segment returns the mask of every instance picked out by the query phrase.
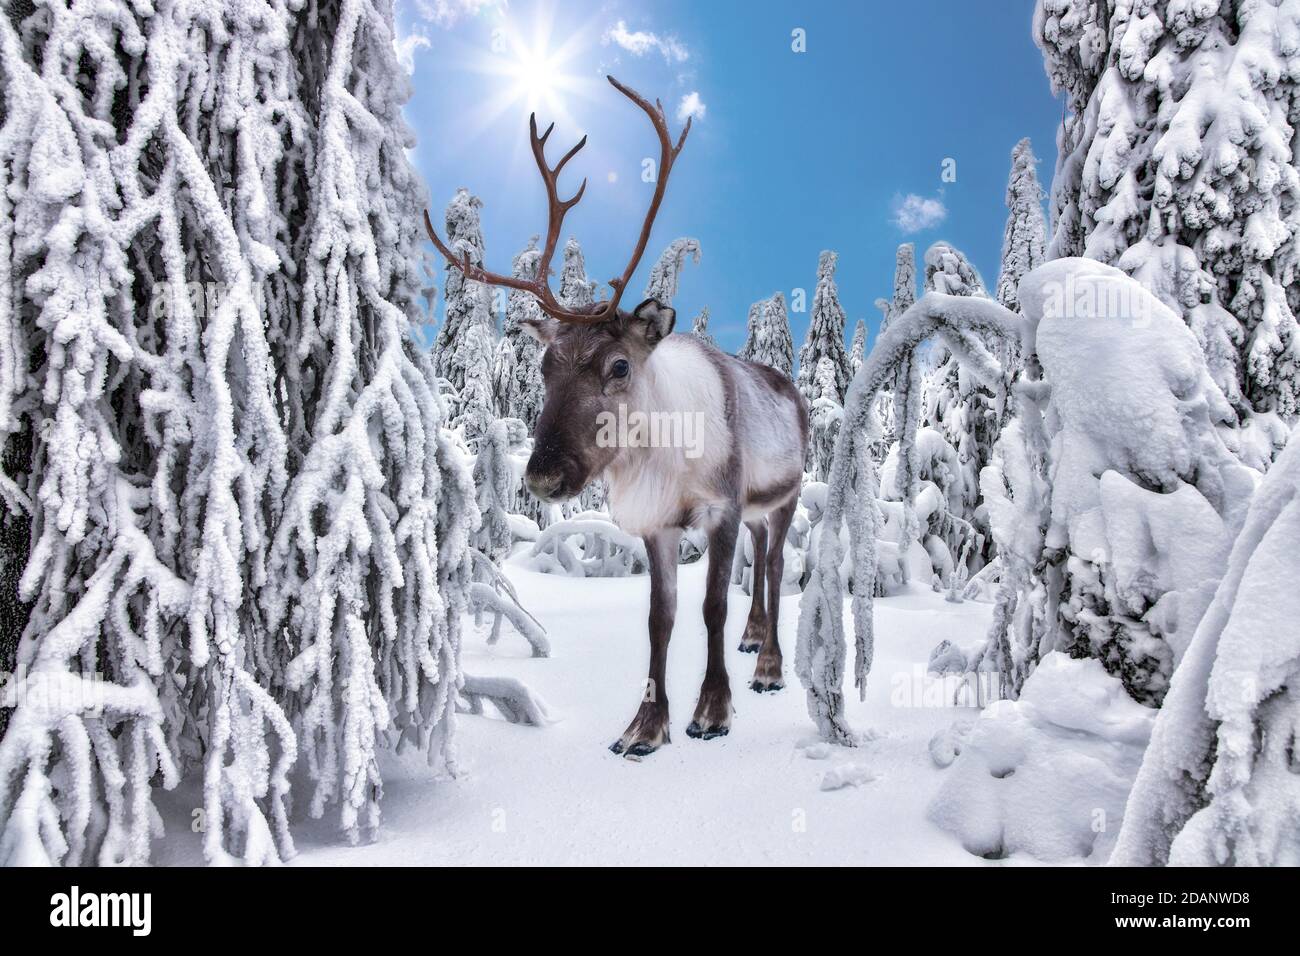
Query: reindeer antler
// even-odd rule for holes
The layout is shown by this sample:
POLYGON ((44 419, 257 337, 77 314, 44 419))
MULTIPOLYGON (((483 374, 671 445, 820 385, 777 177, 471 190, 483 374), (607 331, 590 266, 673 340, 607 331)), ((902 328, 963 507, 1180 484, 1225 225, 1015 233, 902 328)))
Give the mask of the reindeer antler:
POLYGON ((556 248, 565 214, 582 199, 587 183, 586 179, 571 198, 561 201, 558 196, 558 176, 565 166, 586 144, 586 136, 569 150, 553 168, 548 166, 545 157, 545 144, 554 128, 554 122, 539 137, 535 113, 530 116, 530 136, 532 152, 546 189, 548 201, 548 227, 535 278, 525 279, 490 272, 470 262, 467 254, 459 258, 441 241, 434 229, 427 210, 424 214, 426 229, 432 242, 443 255, 469 279, 532 293, 545 313, 560 321, 581 324, 595 324, 615 315, 620 300, 644 253, 674 163, 683 146, 691 126, 689 117, 674 147, 661 103, 657 100, 653 107, 643 96, 608 75, 609 82, 644 111, 652 122, 660 142, 661 156, 655 190, 631 259, 622 275, 609 280, 613 295, 589 312, 576 312, 565 309, 556 299, 549 286, 550 263, 556 248))

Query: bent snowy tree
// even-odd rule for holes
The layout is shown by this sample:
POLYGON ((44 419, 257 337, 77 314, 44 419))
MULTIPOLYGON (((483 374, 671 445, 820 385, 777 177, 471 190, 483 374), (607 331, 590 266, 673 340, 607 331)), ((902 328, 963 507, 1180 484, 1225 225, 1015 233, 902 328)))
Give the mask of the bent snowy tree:
POLYGON ((850 746, 857 740, 845 717, 842 689, 845 654, 843 611, 845 580, 842 529, 847 526, 855 642, 855 685, 863 694, 873 652, 873 602, 876 575, 877 473, 869 451, 880 435, 873 408, 880 391, 893 388, 895 423, 901 443, 896 481, 904 498, 904 545, 917 537, 914 503, 917 491, 916 435, 920 417, 920 347, 939 337, 955 357, 980 380, 993 388, 1003 382, 1004 370, 989 348, 1000 345, 1018 354, 1024 325, 1020 317, 989 299, 930 292, 893 319, 853 378, 846 398, 843 421, 832 458, 828 494, 811 575, 801 604, 795 669, 807 692, 809 713, 824 738, 850 746))

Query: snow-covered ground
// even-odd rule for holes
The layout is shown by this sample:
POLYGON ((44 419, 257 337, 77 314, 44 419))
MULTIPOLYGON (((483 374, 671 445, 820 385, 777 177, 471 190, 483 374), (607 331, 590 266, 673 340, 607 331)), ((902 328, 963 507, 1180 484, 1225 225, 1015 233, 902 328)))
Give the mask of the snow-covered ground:
MULTIPOLYGON (((477 630, 468 634, 463 663, 468 674, 516 676, 546 701, 554 722, 542 729, 465 715, 456 724, 461 776, 437 781, 419 759, 387 761, 381 835, 375 844, 347 847, 330 818, 295 823, 300 865, 613 864, 841 864, 952 865, 985 863, 925 818, 926 808, 948 772, 935 767, 926 747, 934 732, 976 711, 940 704, 947 697, 924 672, 929 652, 942 638, 968 645, 985 635, 992 607, 974 601, 953 605, 927 588, 876 601, 876 658, 865 703, 850 694, 852 726, 871 738, 856 750, 818 744, 793 667, 798 595, 783 599, 781 625, 787 685, 779 694, 758 695, 747 689, 755 658, 736 651, 750 598, 732 587, 726 656, 736 712, 730 736, 705 742, 685 736, 706 659, 703 621, 704 561, 679 569, 679 609, 668 664, 673 742, 640 763, 608 752, 639 702, 647 658, 648 579, 644 576, 616 579, 575 579, 508 567, 523 602, 548 628, 552 657, 531 659, 527 643, 508 629, 495 647, 477 630), (854 782, 833 790, 821 790, 825 776, 833 774, 854 782)), ((155 852, 160 863, 202 863, 197 836, 188 831, 195 794, 184 790, 161 797, 169 832, 155 852)))

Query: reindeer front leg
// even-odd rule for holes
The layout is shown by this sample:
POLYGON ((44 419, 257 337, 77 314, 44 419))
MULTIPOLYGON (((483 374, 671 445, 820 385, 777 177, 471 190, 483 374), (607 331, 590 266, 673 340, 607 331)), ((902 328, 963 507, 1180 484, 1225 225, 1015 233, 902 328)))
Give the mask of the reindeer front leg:
POLYGON ((650 652, 649 672, 639 709, 620 739, 610 746, 610 751, 637 758, 652 753, 660 746, 669 742, 669 707, 665 682, 666 656, 675 617, 678 552, 681 529, 664 529, 645 536, 651 581, 649 624, 650 652))

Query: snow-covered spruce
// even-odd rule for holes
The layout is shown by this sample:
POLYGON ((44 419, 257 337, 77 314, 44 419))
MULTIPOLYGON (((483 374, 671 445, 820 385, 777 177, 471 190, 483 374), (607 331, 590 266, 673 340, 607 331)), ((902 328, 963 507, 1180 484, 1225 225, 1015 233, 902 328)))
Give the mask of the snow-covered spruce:
POLYGON ((867 333, 865 320, 859 319, 856 324, 849 354, 850 382, 865 358, 867 333))
POLYGON ((208 38, 197 10, 165 15, 35 3, 0 20, 4 97, 0 177, 0 430, 42 420, 29 473, 5 476, 5 506, 30 512, 33 548, 19 590, 33 606, 4 703, 18 707, 0 749, 0 862, 144 863, 156 828, 152 782, 174 787, 185 765, 201 760, 200 740, 212 740, 223 760, 231 714, 241 719, 233 766, 211 765, 208 780, 222 784, 215 830, 256 861, 292 850, 283 823, 284 772, 296 746, 283 714, 246 671, 243 566, 265 561, 264 521, 277 514, 285 483, 285 431, 276 411, 257 293, 279 263, 272 249, 285 241, 285 222, 268 209, 266 192, 282 159, 301 148, 260 117, 302 118, 301 104, 288 98, 290 13, 284 5, 268 4, 254 20, 235 17, 218 39, 208 38), (217 113, 240 111, 239 91, 216 73, 200 72, 182 86, 177 78, 186 62, 205 62, 240 55, 268 79, 268 110, 231 133, 232 151, 204 159, 187 133, 214 131, 217 113), (117 407, 135 410, 130 421, 119 421, 117 407))
POLYGON ((593 304, 595 299, 596 282, 588 279, 585 268, 585 260, 579 244, 576 238, 570 237, 566 242, 563 252, 563 260, 557 297, 561 304, 567 309, 577 309, 593 304))
POLYGON ((1007 219, 1005 224, 1000 267, 995 293, 998 302, 1013 311, 1019 311, 1018 286, 1021 279, 1044 261, 1047 239, 1047 230, 1042 205, 1044 194, 1037 176, 1037 161, 1028 138, 1018 141, 1012 152, 1012 165, 1006 193, 1007 219))
MULTIPOLYGON (((876 572, 876 472, 868 451, 879 435, 873 407, 879 391, 894 382, 900 413, 898 420, 900 448, 898 482, 904 490, 905 511, 910 515, 917 489, 915 439, 919 418, 919 375, 916 370, 920 347, 937 335, 967 363, 973 375, 991 384, 1000 380, 1003 371, 984 343, 1019 343, 1023 323, 1019 317, 989 299, 931 291, 893 321, 879 339, 850 386, 830 473, 826 505, 817 533, 817 551, 801 605, 795 669, 807 693, 809 712, 824 738, 851 745, 856 739, 845 718, 842 691, 845 643, 843 617, 844 583, 839 572, 844 558, 841 528, 848 528, 855 640, 855 685, 863 692, 873 653, 872 612, 876 572)), ((907 517, 904 541, 915 536, 915 518, 907 517)))
POLYGON ((840 403, 836 369, 830 356, 824 356, 819 363, 816 383, 819 387, 819 393, 811 403, 809 442, 809 471, 814 481, 824 482, 829 475, 835 442, 843 420, 843 407, 840 403))
POLYGON ((479 519, 465 461, 443 430, 446 414, 438 398, 434 365, 409 340, 408 323, 418 315, 416 264, 422 255, 419 215, 428 198, 406 155, 413 141, 390 90, 401 72, 392 49, 391 7, 347 0, 327 31, 335 47, 320 71, 324 83, 309 216, 311 244, 303 282, 303 327, 294 343, 320 369, 323 388, 314 401, 303 396, 313 430, 272 548, 262 600, 269 634, 295 653, 278 668, 295 705, 294 719, 316 788, 308 808, 315 816, 337 801, 342 829, 352 841, 375 832, 381 786, 374 753, 386 738, 423 750, 430 762, 453 762, 450 734, 459 674, 460 630, 470 567, 469 536, 479 519))
POLYGON ((692 329, 692 334, 703 341, 713 346, 717 347, 717 343, 708 329, 708 325, 710 314, 708 307, 706 305, 696 317, 693 322, 692 329))
POLYGON ((508 427, 506 420, 497 420, 490 425, 479 442, 472 475, 481 522, 472 539, 473 545, 496 565, 509 553, 513 538, 509 519, 510 509, 516 498, 515 485, 517 481, 510 458, 508 427))
MULTIPOLYGON (((444 319, 431 350, 435 373, 451 385, 453 425, 459 428, 469 444, 476 442, 493 420, 498 402, 494 392, 496 373, 496 322, 492 307, 493 295, 489 287, 464 277, 457 267, 446 264, 444 319)), ((484 243, 479 220, 480 200, 461 187, 447 206, 445 218, 446 232, 451 249, 475 265, 483 266, 484 243)))
POLYGON ((681 271, 688 258, 695 264, 699 264, 701 257, 701 248, 698 240, 693 238, 680 238, 672 241, 652 268, 645 291, 645 298, 654 298, 666 305, 671 305, 679 287, 681 271))
POLYGON ((783 293, 778 291, 771 298, 751 306, 749 336, 745 345, 739 355, 743 359, 772 367, 789 377, 793 377, 794 359, 793 342, 783 293))
MULTIPOLYGON (((896 250, 892 299, 877 299, 875 303, 882 313, 879 335, 885 331, 894 317, 902 314, 916 301, 916 269, 914 244, 909 243, 899 244, 896 250)), ((894 446, 896 439, 894 424, 894 400, 892 387, 882 390, 876 400, 874 411, 880 423, 880 437, 871 450, 872 460, 878 464, 883 462, 890 448, 894 446)), ((863 327, 863 345, 865 349, 865 327, 863 327)), ((857 334, 853 343, 857 347, 857 334)), ((856 376, 856 366, 853 371, 856 376)))
MULTIPOLYGON (((544 394, 541 372, 541 349, 537 339, 523 331, 528 325, 541 320, 543 316, 535 295, 518 290, 509 290, 502 339, 509 347, 509 353, 494 369, 495 394, 498 415, 503 418, 515 418, 521 420, 530 432, 536 424, 544 394)), ((541 254, 537 247, 538 236, 533 236, 525 249, 516 255, 512 263, 512 277, 535 279, 541 254)))
MULTIPOLYGON (((980 685, 997 696, 1016 699, 1039 655, 1038 639, 1046 630, 1046 602, 1020 599, 1029 595, 1030 576, 1044 572, 1043 534, 1049 522, 1048 447, 1042 403, 1047 394, 1036 353, 1003 355, 1002 360, 1010 365, 1008 379, 1017 391, 1021 417, 1007 421, 1013 405, 1000 393, 994 444, 979 470, 979 490, 991 540, 996 547, 996 558, 969 578, 967 594, 973 597, 986 594, 996 582, 994 621, 983 651, 969 662, 973 671, 994 673, 996 686, 980 685)), ((1027 138, 1014 147, 1006 200, 1008 211, 996 297, 1000 303, 1016 312, 1020 309, 1019 286, 1024 277, 1045 259, 1046 229, 1041 207, 1042 193, 1035 170, 1036 161, 1027 138)))
POLYGON ((158 825, 151 788, 204 768, 204 852, 211 861, 267 862, 294 852, 287 825, 290 771, 301 751, 317 787, 312 810, 340 802, 345 829, 354 834, 377 818, 376 736, 391 725, 443 756, 454 701, 473 502, 464 465, 443 455, 433 370, 409 348, 409 323, 417 314, 421 189, 405 155, 411 139, 399 116, 405 85, 393 54, 389 5, 347 0, 311 15, 279 2, 223 10, 218 32, 208 7, 75 7, 38 2, 0 23, 5 98, 0 230, 0 340, 15 349, 2 363, 0 428, 10 431, 18 414, 45 418, 32 474, 11 483, 31 501, 34 545, 22 586, 34 607, 19 655, 24 677, 5 686, 15 716, 0 747, 0 855, 6 862, 143 863, 158 825), (35 352, 46 361, 27 370, 9 358, 35 352))
MULTIPOLYGON (((923 380, 923 422, 941 433, 956 454, 949 490, 955 490, 950 511, 953 520, 935 529, 960 577, 977 574, 993 556, 993 548, 979 494, 979 474, 989 461, 1007 410, 1007 390, 1019 367, 1019 343, 991 343, 1002 370, 1001 379, 990 386, 974 378, 952 350, 940 346, 935 352, 935 368, 923 380)), ((938 242, 925 253, 926 288, 958 295, 987 296, 982 280, 964 255, 947 243, 938 242)), ((952 584, 943 574, 945 586, 952 584)))
POLYGON ((1300 113, 1300 83, 1295 38, 1300 29, 1300 5, 1291 0, 1186 3, 1166 0, 1136 5, 1118 0, 1039 0, 1033 30, 1054 89, 1066 93, 1070 110, 1060 132, 1051 206, 1054 229, 1049 256, 1081 255, 1119 266, 1157 294, 1196 334, 1214 379, 1228 403, 1220 422, 1234 431, 1235 450, 1246 464, 1264 468, 1286 440, 1285 422, 1300 414, 1300 286, 1296 274, 1300 228, 1300 164, 1293 146, 1300 113))
POLYGON ((1227 561, 1227 570, 1175 673, 1129 799, 1112 863, 1120 865, 1220 865, 1287 866, 1300 862, 1300 781, 1295 772, 1295 741, 1300 719, 1300 593, 1293 584, 1300 576, 1300 444, 1295 434, 1258 489, 1227 561))
POLYGON ((830 361, 836 400, 842 402, 851 377, 850 363, 844 345, 846 315, 839 301, 834 276, 838 256, 834 251, 822 251, 819 258, 817 286, 814 293, 809 327, 804 343, 799 351, 797 385, 810 406, 823 394, 820 365, 823 359, 830 361))
POLYGON ((746 337, 741 347, 736 353, 739 358, 749 360, 754 350, 759 328, 763 305, 765 300, 759 300, 751 304, 747 312, 746 337))
POLYGON ((965 473, 958 453, 939 430, 929 426, 917 428, 914 441, 913 480, 909 499, 906 480, 900 484, 901 442, 892 447, 880 469, 880 503, 898 503, 914 523, 912 536, 905 535, 896 542, 907 552, 916 544, 924 550, 923 581, 949 590, 954 600, 960 600, 970 565, 979 554, 985 535, 965 516, 964 498, 967 492, 965 473))
POLYGON ((917 278, 915 247, 911 242, 898 245, 896 251, 892 298, 888 300, 881 300, 877 303, 882 309, 882 319, 881 332, 885 331, 893 318, 906 312, 916 301, 917 278))
POLYGON ((986 490, 998 545, 1024 560, 1009 564, 1019 595, 995 616, 995 627, 1009 622, 1019 637, 1010 649, 1022 677, 1038 658, 1055 649, 1098 658, 1139 702, 1158 705, 1221 576, 1226 551, 1242 519, 1258 475, 1237 462, 1215 424, 1228 402, 1211 376, 1195 338, 1177 315, 1120 270, 1088 260, 1068 259, 1046 263, 1020 283, 1020 300, 1031 333, 1025 350, 1042 364, 1042 383, 1021 382, 1021 428, 1009 438, 1026 442, 1022 450, 1003 444, 1002 467, 1016 502, 1010 509, 999 495, 997 474, 990 474, 986 490), (1038 546, 1026 523, 1047 512, 1039 560, 1026 569, 1027 551, 1038 546), (1042 408, 1036 421, 1028 403, 1042 408))

